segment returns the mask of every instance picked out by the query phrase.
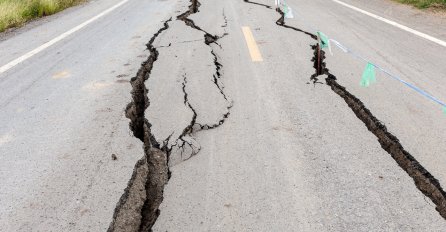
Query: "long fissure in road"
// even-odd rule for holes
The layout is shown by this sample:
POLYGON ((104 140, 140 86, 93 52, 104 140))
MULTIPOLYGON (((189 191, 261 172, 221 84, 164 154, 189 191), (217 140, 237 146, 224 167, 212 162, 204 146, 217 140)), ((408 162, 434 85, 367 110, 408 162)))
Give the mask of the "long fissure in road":
MULTIPOLYGON (((373 115, 373 113, 366 107, 362 101, 352 94, 344 87, 338 83, 335 75, 331 74, 325 62, 325 53, 320 47, 318 43, 311 46, 313 50, 314 56, 311 61, 316 72, 309 78, 314 84, 321 83, 317 77, 324 76, 327 85, 331 87, 331 90, 343 99, 355 114, 357 118, 361 120, 371 133, 375 135, 381 146, 413 180, 417 188, 436 205, 436 209, 443 218, 446 219, 446 194, 437 179, 425 168, 407 151, 404 148, 397 137, 389 132, 385 125, 373 115)), ((275 24, 310 36, 312 39, 317 40, 317 36, 311 33, 285 24, 285 17, 284 13, 278 7, 276 10, 281 16, 275 24)))
POLYGON ((145 110, 149 107, 150 102, 147 96, 148 91, 145 85, 145 81, 149 79, 153 66, 159 55, 158 51, 153 45, 154 41, 161 33, 169 28, 168 22, 172 19, 168 19, 163 25, 153 36, 147 45, 150 54, 147 60, 141 66, 136 76, 131 79, 132 91, 132 101, 126 106, 126 115, 130 120, 129 126, 135 136, 143 142, 144 156, 136 164, 131 178, 115 209, 114 215, 108 231, 145 231, 152 226, 155 221, 158 214, 158 208, 162 201, 164 187, 168 180, 167 154, 152 145, 153 136, 151 132, 151 125, 145 118, 145 110))
POLYGON ((163 199, 164 188, 170 178, 169 162, 171 153, 175 150, 180 152, 182 158, 184 152, 191 152, 186 157, 191 157, 199 152, 200 147, 184 138, 201 130, 207 130, 216 128, 223 124, 229 116, 233 103, 224 92, 221 83, 221 71, 223 67, 211 45, 215 44, 221 47, 216 41, 227 35, 226 33, 220 36, 210 34, 196 25, 194 21, 188 18, 192 14, 199 12, 200 2, 192 0, 187 11, 177 16, 177 20, 181 20, 188 26, 203 33, 204 45, 211 47, 212 62, 215 66, 215 72, 211 79, 215 86, 228 104, 226 111, 217 122, 210 124, 200 124, 196 122, 198 113, 190 102, 187 90, 187 75, 183 75, 182 89, 184 97, 184 105, 192 111, 193 115, 189 123, 183 130, 173 145, 168 146, 172 135, 162 142, 157 141, 151 130, 152 125, 147 119, 145 112, 150 106, 150 101, 145 83, 150 77, 153 67, 159 56, 159 51, 152 45, 161 33, 169 29, 169 23, 172 19, 165 21, 163 25, 152 37, 147 45, 150 55, 142 65, 136 76, 131 80, 132 90, 132 101, 126 106, 126 115, 130 120, 129 126, 135 136, 143 142, 144 156, 136 164, 132 176, 117 205, 108 231, 150 231, 160 213, 159 207, 163 199))
MULTIPOLYGON (((150 55, 142 65, 135 78, 131 79, 132 89, 132 102, 126 107, 126 115, 130 120, 130 127, 136 137, 143 142, 144 156, 135 166, 133 174, 123 194, 116 207, 113 218, 108 231, 150 231, 160 213, 159 207, 163 199, 164 188, 170 177, 169 162, 172 152, 179 152, 181 157, 190 157, 198 153, 201 149, 198 144, 192 142, 188 139, 192 134, 202 130, 214 129, 225 123, 230 114, 233 103, 225 93, 221 83, 221 70, 224 66, 218 61, 218 56, 212 46, 221 46, 217 41, 227 35, 212 35, 198 26, 193 20, 189 19, 190 15, 199 12, 200 4, 197 0, 191 0, 187 11, 177 16, 176 20, 183 21, 185 25, 203 34, 204 47, 209 45, 215 70, 212 80, 215 86, 228 104, 226 113, 222 115, 220 120, 212 124, 201 124, 196 121, 199 113, 191 102, 188 90, 188 77, 186 73, 182 76, 181 88, 184 99, 184 105, 193 113, 189 123, 182 131, 173 144, 168 143, 172 139, 172 134, 163 141, 157 141, 151 130, 152 125, 148 120, 145 112, 150 106, 149 91, 146 87, 146 82, 150 77, 152 69, 159 56, 159 52, 153 44, 160 34, 169 29, 169 24, 173 19, 167 20, 159 30, 153 36, 147 45, 150 55)), ((382 147, 414 181, 417 188, 434 202, 437 210, 442 217, 446 219, 446 195, 439 183, 416 159, 403 148, 397 137, 390 133, 387 129, 365 106, 360 100, 349 92, 336 81, 336 77, 330 73, 325 62, 325 53, 316 42, 312 47, 314 54, 312 61, 315 72, 310 78, 314 83, 320 83, 318 77, 324 76, 326 83, 337 95, 343 99, 355 114, 377 138, 382 147)), ((277 8, 280 18, 276 21, 277 25, 309 36, 317 41, 317 35, 285 24, 284 12, 277 8)), ((271 9, 269 6, 245 0, 246 3, 258 5, 271 9)))

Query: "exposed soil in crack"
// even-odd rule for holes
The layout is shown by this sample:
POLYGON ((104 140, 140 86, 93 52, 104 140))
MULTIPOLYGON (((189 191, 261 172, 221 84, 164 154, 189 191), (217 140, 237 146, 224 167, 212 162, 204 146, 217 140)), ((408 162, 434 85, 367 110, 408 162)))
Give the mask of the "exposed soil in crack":
POLYGON ((172 19, 168 19, 163 25, 152 37, 147 45, 150 55, 146 61, 142 64, 136 76, 131 79, 132 91, 132 101, 127 106, 125 112, 130 121, 129 125, 135 137, 139 138, 143 142, 144 154, 142 159, 138 161, 135 166, 133 174, 128 184, 115 209, 112 221, 108 230, 109 232, 120 231, 150 231, 159 214, 159 206, 163 199, 163 193, 164 187, 167 183, 169 174, 167 162, 167 154, 156 148, 158 144, 151 132, 151 125, 145 118, 145 110, 149 107, 150 102, 147 96, 148 92, 144 82, 149 79, 154 64, 157 59, 159 54, 153 43, 158 35, 169 28, 168 22, 172 19))
POLYGON ((165 21, 162 28, 161 28, 155 33, 146 46, 150 53, 149 57, 146 61, 142 63, 141 67, 138 71, 136 77, 131 78, 132 92, 131 92, 133 101, 128 104, 125 111, 126 113, 126 117, 131 120, 130 124, 130 128, 133 132, 135 137, 139 138, 142 141, 144 141, 144 132, 145 116, 144 118, 145 110, 150 106, 150 102, 147 96, 148 91, 145 86, 144 82, 149 79, 154 63, 158 58, 159 54, 158 50, 152 45, 155 40, 161 33, 169 28, 168 22, 172 20, 170 19, 165 21))
MULTIPOLYGON (((168 148, 168 143, 172 135, 162 142, 162 147, 151 132, 151 125, 145 117, 145 111, 150 105, 150 101, 148 97, 148 90, 145 86, 145 82, 149 79, 153 66, 159 55, 158 49, 153 46, 154 41, 161 33, 169 28, 169 18, 164 24, 152 37, 147 45, 150 55, 146 61, 142 63, 141 67, 135 77, 131 79, 132 91, 132 100, 125 109, 126 115, 130 120, 129 126, 134 135, 143 142, 144 154, 143 158, 136 163, 132 176, 114 211, 113 219, 108 229, 109 232, 122 231, 136 232, 137 231, 152 231, 152 227, 156 221, 160 213, 159 207, 163 199, 164 188, 170 178, 169 159, 172 147, 168 148)), ((179 148, 183 148, 187 145, 193 149, 196 154, 200 150, 199 145, 194 144, 191 134, 200 130, 206 130, 215 128, 223 124, 229 116, 232 103, 227 107, 227 111, 218 122, 212 125, 201 125, 196 122, 198 114, 189 101, 187 90, 187 78, 184 74, 183 90, 184 96, 184 104, 194 113, 190 123, 183 131, 177 140, 175 145, 179 148)), ((189 19, 188 16, 199 11, 200 3, 196 0, 191 0, 191 4, 188 10, 176 18, 183 21, 189 26, 204 33, 204 41, 205 45, 210 46, 214 61, 215 66, 214 83, 226 101, 229 101, 222 88, 219 82, 222 66, 218 61, 217 56, 212 48, 211 44, 215 44, 221 47, 216 41, 226 35, 226 33, 221 36, 212 35, 195 25, 194 21, 189 19)), ((227 25, 227 20, 223 13, 225 20, 225 28, 227 25)))
POLYGON ((410 153, 406 151, 400 143, 397 137, 387 131, 387 129, 364 105, 360 100, 346 90, 343 86, 339 85, 335 79, 329 77, 325 79, 327 83, 335 93, 342 97, 355 114, 377 138, 383 149, 387 151, 398 164, 414 181, 416 186, 425 196, 429 197, 436 206, 436 209, 445 220, 446 218, 446 194, 440 185, 439 181, 420 164, 410 153))
MULTIPOLYGON (((331 87, 332 91, 344 99, 347 104, 359 119, 363 122, 370 132, 376 136, 382 148, 387 151, 402 169, 414 180, 416 187, 436 205, 436 209, 443 218, 446 219, 446 193, 442 188, 438 180, 428 171, 408 152, 404 148, 399 141, 398 138, 389 132, 384 124, 374 116, 370 110, 366 108, 362 102, 338 83, 335 76, 330 73, 325 62, 325 52, 317 44, 311 46, 313 51, 314 55, 311 61, 316 72, 311 76, 311 80, 315 83, 320 83, 317 77, 321 75, 326 75, 325 81, 327 85, 331 87)), ((308 35, 317 40, 317 36, 311 33, 303 31, 303 30, 285 25, 283 12, 278 9, 276 10, 281 14, 281 18, 275 24, 286 27, 308 35)))
MULTIPOLYGON (((325 79, 327 85, 329 85, 333 91, 343 99, 358 118, 362 121, 369 131, 377 137, 378 141, 383 149, 388 152, 397 163, 414 181, 416 187, 436 205, 436 209, 443 218, 446 219, 446 193, 441 186, 438 180, 428 171, 407 151, 404 148, 397 137, 388 131, 385 125, 373 115, 373 113, 364 105, 362 101, 348 91, 335 80, 337 80, 335 76, 329 72, 324 63, 322 73, 327 76, 325 79)), ((325 58, 325 51, 320 49, 319 53, 323 62, 325 58)), ((319 49, 315 45, 314 50, 319 49)))
POLYGON ((321 48, 320 50, 319 44, 314 44, 316 45, 311 45, 311 47, 313 51, 313 57, 311 61, 313 62, 313 68, 315 69, 315 73, 310 77, 310 80, 313 81, 313 84, 325 84, 322 82, 320 82, 318 76, 325 74, 329 76, 332 79, 336 80, 335 76, 330 74, 328 69, 326 66, 325 57, 326 59, 325 53, 321 48))

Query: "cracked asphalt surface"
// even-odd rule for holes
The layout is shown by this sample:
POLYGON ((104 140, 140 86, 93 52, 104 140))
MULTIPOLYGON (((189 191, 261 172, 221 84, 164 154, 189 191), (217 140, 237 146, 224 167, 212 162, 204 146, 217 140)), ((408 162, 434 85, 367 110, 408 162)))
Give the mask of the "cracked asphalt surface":
MULTIPOLYGON (((386 148, 382 138, 367 125, 356 109, 328 86, 331 80, 322 74, 314 85, 310 79, 315 72, 312 59, 317 58, 312 47, 317 42, 309 35, 315 27, 440 98, 445 99, 446 48, 422 39, 327 0, 288 0, 296 18, 280 22, 281 14, 275 10, 274 1, 220 1, 216 0, 184 1, 130 0, 114 11, 69 37, 0 75, 0 231, 298 231, 446 231, 446 196, 442 188, 446 185, 446 120, 437 107, 393 80, 378 74, 378 83, 367 89, 358 87, 364 64, 333 48, 333 55, 325 54, 325 66, 337 79, 337 83, 360 101, 400 143, 386 148), (262 62, 253 62, 241 27, 249 27, 262 56, 262 62), (390 151, 401 146, 413 157, 407 167, 390 151), (421 170, 421 179, 415 179, 411 168, 421 170), (434 181, 433 188, 422 187, 426 181, 434 181)), ((118 0, 96 0, 31 24, 0 37, 1 66, 116 4, 118 0)), ((346 2, 445 40, 446 20, 388 1, 347 0, 346 2)))

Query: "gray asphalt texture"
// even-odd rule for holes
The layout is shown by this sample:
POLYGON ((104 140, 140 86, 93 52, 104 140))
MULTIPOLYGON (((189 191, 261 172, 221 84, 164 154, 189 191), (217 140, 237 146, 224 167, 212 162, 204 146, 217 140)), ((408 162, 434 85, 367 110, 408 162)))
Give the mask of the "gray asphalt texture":
MULTIPOLYGON (((145 113, 157 141, 171 149, 169 164, 171 177, 164 191, 164 199, 153 231, 446 231, 446 221, 435 209, 435 205, 417 189, 412 179, 381 146, 377 139, 356 116, 343 100, 330 89, 321 77, 321 84, 310 83, 310 76, 315 72, 312 62, 314 40, 302 33, 275 25, 280 16, 274 9, 274 1, 255 0, 273 9, 241 1, 202 0, 199 12, 188 16, 202 31, 193 28, 175 17, 188 9, 189 1, 131 0, 121 7, 0 76, 0 231, 103 231, 108 229, 116 205, 131 177, 135 164, 144 154, 141 141, 133 137, 123 110, 131 100, 129 81, 149 55, 145 45, 166 19, 172 18, 168 29, 160 34, 153 43, 159 54, 146 85, 150 105, 145 113), (244 25, 250 27, 263 58, 264 62, 252 62, 241 29, 244 25), (216 43, 205 44, 205 32, 220 37, 216 43), (195 116, 193 132, 177 140, 195 116)), ((286 20, 286 24, 313 33, 314 27, 441 99, 446 99, 446 48, 423 39, 327 0, 288 0, 296 18, 286 20)), ((360 87, 359 82, 365 64, 333 47, 333 56, 327 53, 327 67, 350 92, 362 101, 401 143, 442 185, 446 187, 446 119, 439 107, 401 84, 378 73, 378 82, 367 89, 360 87)), ((96 0, 67 10, 0 37, 0 67, 116 4, 118 0, 96 0)), ((446 19, 388 1, 344 0, 348 3, 446 41, 446 19)))
MULTIPOLYGON (((145 46, 162 21, 170 16, 174 9, 175 2, 132 0, 111 13, 0 76, 1 93, 0 98, 0 205, 0 231, 105 231, 108 227, 116 205, 132 173, 134 165, 143 155, 142 143, 131 135, 128 126, 128 120, 124 115, 124 108, 131 98, 129 81, 149 54, 145 46), (116 154, 117 160, 112 160, 112 154, 116 154)), ((16 35, 0 43, 1 65, 29 51, 95 16, 119 2, 120 1, 94 1, 54 16, 52 21, 20 30, 16 35)))

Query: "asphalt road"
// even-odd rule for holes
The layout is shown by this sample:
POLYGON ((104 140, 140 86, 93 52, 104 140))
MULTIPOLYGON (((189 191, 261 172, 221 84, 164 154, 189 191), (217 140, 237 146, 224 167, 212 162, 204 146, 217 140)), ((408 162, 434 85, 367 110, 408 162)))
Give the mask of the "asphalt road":
MULTIPOLYGON (((293 9, 294 19, 285 19, 285 27, 276 23, 281 16, 274 8, 274 1, 256 0, 257 4, 241 1, 201 0, 196 12, 189 1, 97 0, 31 23, 23 28, 0 36, 0 231, 137 231, 152 225, 154 231, 446 231, 444 191, 440 188, 446 186, 446 119, 441 107, 399 82, 377 71, 377 82, 368 88, 360 87, 359 82, 366 63, 332 45, 333 56, 326 50, 326 68, 350 94, 327 84, 323 74, 315 84, 309 79, 316 72, 312 61, 316 40, 299 30, 311 33, 321 31, 358 54, 428 92, 442 101, 446 101, 446 47, 438 43, 345 6, 334 0, 290 0, 286 3, 293 9), (164 188, 162 173, 155 170, 169 167, 170 177, 164 188), (380 120, 395 140, 379 128, 371 127, 380 120), (154 154, 166 158, 169 163, 153 162, 154 154), (358 106, 351 96, 362 102, 369 111, 358 106)), ((446 42, 446 18, 387 1, 345 0, 341 1, 430 36, 446 42)))

